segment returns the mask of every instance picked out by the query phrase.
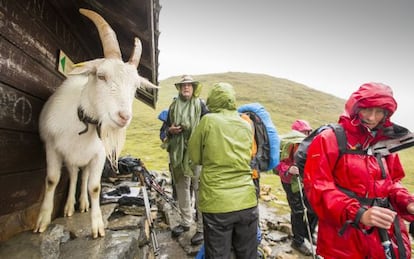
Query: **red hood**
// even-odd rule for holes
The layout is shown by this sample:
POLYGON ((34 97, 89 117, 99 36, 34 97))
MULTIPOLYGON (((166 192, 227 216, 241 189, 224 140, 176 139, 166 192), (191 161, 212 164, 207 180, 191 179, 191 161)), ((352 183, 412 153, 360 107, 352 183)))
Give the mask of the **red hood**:
MULTIPOLYGON (((345 113, 340 117, 348 117, 352 120, 356 118, 359 110, 362 108, 377 107, 385 109, 387 112, 387 116, 385 119, 384 126, 386 127, 392 125, 390 121, 391 115, 395 112, 397 108, 397 104, 393 96, 392 89, 388 86, 384 84, 380 83, 372 83, 374 82, 361 85, 358 90, 351 94, 345 105, 345 113)), ((359 125, 359 119, 358 122, 359 125)))

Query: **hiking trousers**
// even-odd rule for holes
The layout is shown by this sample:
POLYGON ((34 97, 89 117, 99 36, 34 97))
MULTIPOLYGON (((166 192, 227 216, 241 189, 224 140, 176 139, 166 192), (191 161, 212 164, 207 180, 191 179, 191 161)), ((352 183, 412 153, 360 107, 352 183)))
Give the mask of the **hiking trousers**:
POLYGON ((181 212, 181 220, 180 225, 187 226, 185 227, 190 227, 192 220, 191 197, 190 187, 191 185, 191 177, 184 175, 184 173, 179 171, 178 169, 174 169, 173 172, 173 177, 176 190, 177 197, 179 208, 181 212))
MULTIPOLYGON (((282 182, 283 189, 285 190, 288 202, 291 212, 291 225, 293 236, 293 240, 297 245, 301 245, 304 241, 305 238, 309 240, 309 235, 307 227, 306 219, 304 217, 304 209, 301 196, 299 191, 295 192, 292 192, 291 184, 286 183, 282 182)), ((312 210, 307 207, 307 217, 309 221, 309 225, 312 237, 314 233, 317 225, 318 220, 316 214, 312 210)), ((308 204, 305 196, 304 199, 304 203, 308 204)), ((311 240, 308 241, 312 242, 311 240)))
POLYGON ((258 220, 259 212, 257 206, 251 208, 227 213, 202 213, 204 230, 205 254, 205 259, 226 259, 231 258, 231 249, 233 248, 237 259, 256 259, 258 243, 257 238, 258 220))
MULTIPOLYGON (((175 186, 178 203, 181 214, 182 215, 180 224, 187 227, 190 227, 193 221, 193 209, 191 205, 192 203, 192 196, 191 192, 195 191, 194 192, 195 198, 195 203, 197 203, 198 197, 198 187, 199 177, 201 170, 201 166, 196 166, 193 170, 195 175, 196 176, 192 177, 187 176, 182 172, 177 169, 173 172, 174 186, 175 186), (193 185, 193 190, 191 189, 191 185, 193 185)), ((202 216, 197 207, 198 203, 193 207, 196 209, 197 217, 196 231, 201 232, 203 231, 202 216)))

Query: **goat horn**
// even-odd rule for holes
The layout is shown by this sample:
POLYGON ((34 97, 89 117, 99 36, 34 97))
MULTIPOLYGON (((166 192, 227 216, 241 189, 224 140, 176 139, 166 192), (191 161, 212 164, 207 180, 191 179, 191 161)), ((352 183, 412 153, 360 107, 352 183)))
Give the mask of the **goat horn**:
POLYGON ((118 41, 115 33, 110 26, 100 15, 93 11, 81 8, 78 10, 81 14, 89 18, 95 25, 97 27, 102 44, 105 59, 106 58, 113 58, 117 59, 122 60, 122 57, 118 41))
POLYGON ((142 45, 141 41, 137 38, 135 36, 134 48, 131 54, 131 56, 128 62, 128 63, 133 65, 136 67, 138 67, 138 63, 139 64, 142 52, 142 45))

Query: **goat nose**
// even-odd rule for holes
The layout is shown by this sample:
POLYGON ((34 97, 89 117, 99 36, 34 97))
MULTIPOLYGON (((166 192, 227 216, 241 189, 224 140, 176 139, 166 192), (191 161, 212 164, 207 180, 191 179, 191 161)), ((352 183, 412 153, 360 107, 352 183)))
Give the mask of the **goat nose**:
POLYGON ((129 113, 125 111, 119 111, 118 116, 119 114, 120 119, 125 122, 127 122, 131 117, 130 113, 129 113))

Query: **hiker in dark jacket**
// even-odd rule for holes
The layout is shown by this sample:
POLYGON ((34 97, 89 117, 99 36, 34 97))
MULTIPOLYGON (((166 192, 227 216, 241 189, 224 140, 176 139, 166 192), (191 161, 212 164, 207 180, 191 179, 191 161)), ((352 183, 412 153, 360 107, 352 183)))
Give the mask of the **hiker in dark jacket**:
POLYGON ((386 258, 382 243, 389 238, 392 258, 411 258, 411 246, 404 220, 414 221, 414 198, 401 183, 405 174, 397 153, 392 153, 384 157, 376 157, 366 152, 369 147, 380 141, 392 138, 395 134, 395 125, 389 120, 397 107, 391 88, 381 83, 365 83, 346 100, 345 111, 339 118, 339 124, 344 128, 349 152, 345 152, 339 157, 339 151, 336 137, 332 129, 326 129, 316 136, 309 147, 304 173, 304 186, 309 202, 319 218, 318 227, 317 254, 326 259, 335 258, 359 259, 368 258, 386 258))
POLYGON ((308 136, 312 129, 308 121, 298 119, 291 126, 292 131, 285 135, 280 136, 281 142, 280 163, 276 166, 275 170, 280 177, 283 188, 285 190, 286 196, 291 212, 291 223, 293 238, 291 245, 294 248, 304 255, 309 257, 312 253, 312 249, 309 245, 316 244, 316 240, 313 236, 317 223, 317 218, 313 211, 306 209, 307 213, 307 218, 304 217, 305 208, 303 205, 305 202, 304 197, 302 197, 299 188, 303 188, 299 176, 299 170, 294 161, 294 154, 296 151, 298 146, 306 136, 308 136), (308 244, 305 239, 311 239, 308 244))
POLYGON ((199 200, 199 207, 203 216, 205 251, 206 258, 230 258, 232 247, 238 259, 257 258, 257 236, 258 216, 257 199, 250 166, 253 132, 248 122, 241 118, 236 109, 235 93, 232 86, 227 83, 217 83, 210 91, 206 102, 210 112, 203 117, 193 133, 189 141, 189 157, 194 164, 202 165, 202 171, 200 175, 199 200))

